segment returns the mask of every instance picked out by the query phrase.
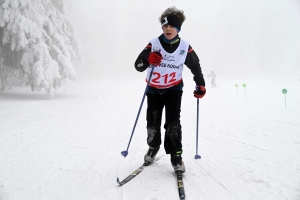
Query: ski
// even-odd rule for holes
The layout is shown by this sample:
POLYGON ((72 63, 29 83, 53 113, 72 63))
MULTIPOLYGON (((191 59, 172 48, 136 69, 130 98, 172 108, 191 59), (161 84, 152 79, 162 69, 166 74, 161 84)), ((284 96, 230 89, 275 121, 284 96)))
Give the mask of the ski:
POLYGON ((181 171, 177 171, 179 172, 176 172, 177 178, 178 192, 180 199, 185 199, 185 194, 183 182, 183 178, 182 177, 183 173, 181 171))
POLYGON ((162 156, 158 157, 156 157, 152 163, 147 165, 145 163, 137 169, 124 179, 125 180, 120 181, 118 177, 117 178, 117 183, 121 186, 127 183, 143 171, 145 167, 147 167, 158 161, 162 156))

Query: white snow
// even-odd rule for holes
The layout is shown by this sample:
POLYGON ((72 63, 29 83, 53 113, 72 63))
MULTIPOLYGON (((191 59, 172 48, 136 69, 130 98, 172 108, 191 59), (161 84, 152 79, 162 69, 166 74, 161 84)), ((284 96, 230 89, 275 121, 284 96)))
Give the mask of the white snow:
MULTIPOLYGON (((138 75, 128 79, 112 79, 71 82, 63 86, 65 93, 50 98, 43 93, 35 93, 15 85, 13 90, 7 90, 0 94, 0 122, 0 200, 38 200, 42 199, 69 200, 94 200, 98 199, 133 200, 147 200, 178 199, 176 179, 169 160, 162 147, 158 155, 165 155, 162 159, 148 168, 126 185, 119 187, 116 182, 117 177, 123 179, 142 164, 144 155, 147 150, 146 139, 145 101, 126 159, 120 153, 126 150, 145 87, 144 76, 138 75), (117 80, 123 85, 114 85, 117 80)), ((188 70, 184 72, 185 81, 181 117, 183 129, 183 158, 187 170, 184 176, 186 199, 224 200, 233 199, 278 200, 300 200, 300 106, 300 81, 272 82, 252 80, 247 80, 246 95, 241 85, 245 82, 230 80, 219 80, 215 88, 207 87, 207 94, 199 103, 199 144, 198 153, 203 157, 199 160, 193 159, 196 152, 196 99, 192 96, 193 81, 188 70), (286 108, 282 92, 283 84, 288 91, 286 95, 286 108), (237 82, 239 87, 234 87, 237 82)))

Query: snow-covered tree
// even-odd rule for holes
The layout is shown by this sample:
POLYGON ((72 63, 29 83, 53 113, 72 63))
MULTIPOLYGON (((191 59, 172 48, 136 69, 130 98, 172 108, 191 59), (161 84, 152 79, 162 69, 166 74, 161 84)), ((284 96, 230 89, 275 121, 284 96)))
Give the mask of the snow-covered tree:
POLYGON ((32 91, 44 89, 51 95, 55 89, 61 85, 61 81, 68 79, 74 80, 76 77, 76 73, 73 67, 72 61, 76 59, 82 60, 79 44, 75 37, 75 30, 73 26, 66 16, 64 9, 64 0, 0 0, 0 58, 0 70, 3 90, 7 85, 7 77, 10 76, 16 77, 24 83, 30 83, 32 91))

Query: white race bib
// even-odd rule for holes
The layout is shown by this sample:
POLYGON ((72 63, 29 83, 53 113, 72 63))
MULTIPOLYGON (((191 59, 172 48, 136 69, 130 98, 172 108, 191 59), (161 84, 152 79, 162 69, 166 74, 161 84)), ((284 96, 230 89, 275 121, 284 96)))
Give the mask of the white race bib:
MULTIPOLYGON (((185 62, 188 51, 189 43, 185 41, 181 40, 180 39, 180 43, 178 47, 173 53, 169 53, 165 51, 161 45, 159 39, 155 38, 150 41, 152 45, 152 52, 156 51, 160 51, 163 57, 162 61, 160 65, 155 67, 154 65, 154 68, 150 83, 150 86, 160 89, 167 88, 174 86, 178 84, 182 81, 182 74, 184 62, 185 62)), ((149 81, 149 77, 152 69, 152 66, 148 67, 148 71, 146 79, 147 83, 149 81)))

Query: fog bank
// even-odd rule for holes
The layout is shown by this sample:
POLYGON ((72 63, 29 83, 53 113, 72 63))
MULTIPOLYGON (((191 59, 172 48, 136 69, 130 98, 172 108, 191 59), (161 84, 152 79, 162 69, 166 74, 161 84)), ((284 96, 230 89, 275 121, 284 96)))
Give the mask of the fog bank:
POLYGON ((218 77, 239 78, 249 77, 289 79, 300 79, 300 2, 296 0, 256 0, 246 1, 230 0, 226 1, 218 0, 206 0, 200 1, 192 0, 187 3, 179 0, 153 1, 140 1, 128 0, 124 1, 92 0, 83 1, 79 0, 67 0, 66 5, 66 11, 77 30, 85 60, 78 69, 79 76, 88 76, 92 75, 96 77, 123 76, 137 73, 132 65, 136 58, 151 38, 159 36, 162 32, 158 19, 160 15, 167 7, 174 6, 185 11, 187 19, 184 23, 179 36, 188 41, 199 56, 203 72, 206 76, 211 70, 215 70, 218 77))

